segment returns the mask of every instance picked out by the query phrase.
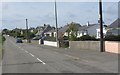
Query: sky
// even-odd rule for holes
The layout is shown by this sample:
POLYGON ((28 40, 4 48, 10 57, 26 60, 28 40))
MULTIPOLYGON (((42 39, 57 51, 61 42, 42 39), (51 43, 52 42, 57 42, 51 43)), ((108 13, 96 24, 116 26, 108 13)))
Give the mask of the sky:
MULTIPOLYGON (((50 24, 51 26, 55 26, 54 2, 2 2, 1 4, 0 2, 0 7, 2 7, 2 9, 0 11, 1 15, 0 13, 0 23, 3 29, 4 28, 10 29, 19 28, 25 28, 25 19, 28 19, 28 23, 29 27, 43 26, 41 25, 46 24, 50 24)), ((92 23, 97 23, 99 18, 99 9, 98 2, 57 2, 58 26, 60 27, 66 25, 68 23, 74 22, 79 23, 82 25, 85 25, 89 20, 89 23, 94 24, 92 23)), ((105 24, 109 25, 110 24, 118 18, 118 2, 104 2, 103 5, 103 19, 105 23, 105 24)))

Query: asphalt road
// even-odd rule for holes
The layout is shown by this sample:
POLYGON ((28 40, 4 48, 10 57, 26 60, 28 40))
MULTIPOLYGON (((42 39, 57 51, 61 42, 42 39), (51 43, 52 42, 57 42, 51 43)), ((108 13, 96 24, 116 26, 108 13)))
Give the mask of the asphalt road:
MULTIPOLYGON (((58 49, 61 50, 61 51, 55 51, 54 46, 53 48, 38 46, 39 45, 35 45, 24 43, 16 43, 16 40, 14 38, 6 36, 6 40, 4 46, 4 51, 2 63, 2 73, 115 73, 119 72, 117 70, 117 59, 118 58, 114 59, 114 63, 112 60, 112 63, 107 65, 105 67, 100 64, 95 64, 95 63, 88 60, 83 58, 75 57, 64 52, 62 52, 61 53, 62 49, 58 49), (112 64, 115 66, 110 66, 112 64)), ((101 62, 104 63, 106 62, 101 62)))

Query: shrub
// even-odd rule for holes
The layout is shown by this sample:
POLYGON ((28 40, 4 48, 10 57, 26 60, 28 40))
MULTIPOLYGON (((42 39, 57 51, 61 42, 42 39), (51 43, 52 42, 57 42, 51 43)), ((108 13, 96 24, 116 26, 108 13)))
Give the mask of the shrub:
POLYGON ((97 39, 95 37, 87 35, 84 35, 79 38, 77 39, 82 41, 89 40, 96 41, 97 39))
POLYGON ((73 34, 72 33, 69 39, 71 41, 77 41, 77 37, 73 34))
POLYGON ((2 42, 4 42, 6 40, 4 36, 2 36, 2 42))
POLYGON ((44 40, 49 41, 56 41, 56 38, 54 37, 45 37, 44 40))
POLYGON ((108 41, 120 41, 120 35, 115 36, 117 35, 107 35, 106 37, 105 35, 105 40, 108 41))

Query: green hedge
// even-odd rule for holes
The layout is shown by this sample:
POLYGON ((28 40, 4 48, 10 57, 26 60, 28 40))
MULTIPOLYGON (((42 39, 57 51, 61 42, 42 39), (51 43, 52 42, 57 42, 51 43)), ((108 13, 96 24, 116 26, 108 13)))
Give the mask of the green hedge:
POLYGON ((4 36, 2 36, 2 41, 4 42, 6 40, 4 36))
POLYGON ((120 35, 107 35, 107 37, 106 35, 104 39, 107 41, 120 41, 120 35))
POLYGON ((77 39, 79 41, 83 41, 87 40, 92 41, 96 41, 99 40, 94 37, 94 36, 84 35, 77 39))

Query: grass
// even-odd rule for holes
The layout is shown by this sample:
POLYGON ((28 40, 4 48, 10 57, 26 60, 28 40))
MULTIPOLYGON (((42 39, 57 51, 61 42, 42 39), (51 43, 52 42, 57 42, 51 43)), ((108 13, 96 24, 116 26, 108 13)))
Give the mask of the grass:
POLYGON ((0 33, 0 61, 2 57, 2 35, 0 33))
POLYGON ((0 32, 0 61, 2 57, 2 49, 3 51, 2 47, 4 40, 5 42, 5 36, 4 38, 0 32))

